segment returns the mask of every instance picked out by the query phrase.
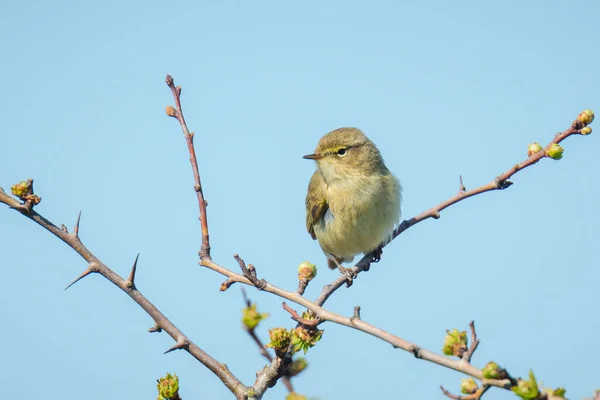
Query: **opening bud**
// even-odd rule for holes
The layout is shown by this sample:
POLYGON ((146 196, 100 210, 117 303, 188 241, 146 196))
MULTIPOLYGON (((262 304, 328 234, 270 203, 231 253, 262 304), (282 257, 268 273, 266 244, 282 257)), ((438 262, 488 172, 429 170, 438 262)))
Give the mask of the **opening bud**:
POLYGON ((594 113, 593 111, 588 109, 583 111, 578 115, 577 119, 582 123, 585 125, 587 125, 593 122, 594 118, 594 113))
POLYGON ((285 353, 289 346, 291 338, 290 332, 287 329, 280 327, 269 329, 270 343, 266 344, 265 347, 272 348, 274 349, 276 353, 285 353))
POLYGON ((317 274, 317 269, 316 265, 311 263, 308 261, 303 261, 298 267, 298 279, 301 280, 311 281, 317 274))
POLYGON ((529 157, 543 150, 542 146, 539 143, 535 142, 528 145, 528 149, 527 153, 529 157))
POLYGON ((551 158, 555 160, 559 160, 561 159, 563 155, 564 149, 563 147, 556 143, 552 143, 550 147, 546 152, 546 155, 551 158))
POLYGON ((165 377, 160 378, 157 382, 158 395, 157 400, 170 400, 179 399, 178 391, 179 387, 178 378, 176 374, 171 375, 169 372, 165 377))
POLYGON ((474 379, 470 378, 468 379, 463 379, 462 378, 460 388, 461 386, 461 393, 466 394, 474 394, 479 388, 477 384, 474 379))
POLYGON ((442 350, 443 354, 451 356, 461 357, 467 349, 467 335, 466 331, 459 331, 455 329, 447 330, 447 334, 444 338, 444 344, 442 350))
POLYGON ((242 310, 242 323, 247 330, 251 330, 255 329, 258 324, 264 319, 265 319, 270 315, 267 313, 259 313, 256 309, 256 303, 255 303, 247 307, 242 310))

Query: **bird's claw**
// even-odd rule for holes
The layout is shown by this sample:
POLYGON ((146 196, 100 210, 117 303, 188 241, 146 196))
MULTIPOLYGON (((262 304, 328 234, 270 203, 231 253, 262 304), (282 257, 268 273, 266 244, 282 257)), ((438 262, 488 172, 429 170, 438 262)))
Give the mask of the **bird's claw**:
POLYGON ((383 248, 381 246, 372 251, 372 255, 371 262, 376 263, 380 261, 383 252, 383 248))
POLYGON ((348 287, 352 286, 354 278, 356 278, 356 274, 351 268, 347 268, 340 266, 339 265, 339 269, 340 273, 346 277, 346 286, 348 287))

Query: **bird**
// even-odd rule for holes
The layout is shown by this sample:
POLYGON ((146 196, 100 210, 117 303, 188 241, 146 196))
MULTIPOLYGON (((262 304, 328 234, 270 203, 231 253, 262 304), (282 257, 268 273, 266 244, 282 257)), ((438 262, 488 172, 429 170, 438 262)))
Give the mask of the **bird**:
POLYGON ((352 269, 343 267, 342 262, 351 262, 357 254, 375 253, 374 261, 378 261, 384 244, 390 239, 395 227, 399 222, 401 215, 402 188, 400 182, 386 166, 377 146, 358 128, 344 127, 325 134, 319 141, 313 154, 306 155, 302 158, 316 161, 316 169, 310 180, 305 201, 306 209, 306 228, 312 239, 317 240, 327 259, 327 264, 330 269, 337 269, 346 276, 348 285, 352 285, 352 280, 355 276, 352 269))

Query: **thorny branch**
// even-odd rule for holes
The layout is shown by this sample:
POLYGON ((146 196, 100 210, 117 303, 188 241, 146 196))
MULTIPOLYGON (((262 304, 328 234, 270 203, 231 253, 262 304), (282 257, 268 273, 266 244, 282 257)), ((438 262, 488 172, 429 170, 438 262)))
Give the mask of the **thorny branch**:
MULTIPOLYGON (((202 238, 200 253, 200 264, 227 277, 220 290, 225 290, 236 282, 256 287, 305 307, 314 313, 316 324, 328 321, 359 330, 379 338, 412 354, 416 357, 466 374, 483 381, 485 390, 491 386, 508 389, 515 385, 510 379, 483 379, 482 371, 472 365, 469 361, 479 342, 472 324, 472 344, 463 359, 457 360, 436 354, 370 324, 360 318, 360 308, 356 307, 352 317, 346 317, 330 312, 322 307, 329 297, 346 282, 346 276, 341 276, 325 286, 314 302, 303 297, 300 290, 296 292, 287 291, 256 277, 256 269, 250 264, 246 267, 244 260, 235 255, 243 274, 238 274, 212 261, 211 257, 206 209, 207 203, 204 197, 193 140, 194 134, 188 129, 181 107, 181 88, 175 85, 171 76, 167 75, 166 82, 173 95, 176 107, 168 106, 165 112, 179 121, 187 143, 195 183, 194 188, 196 192, 199 206, 202 238)), ((129 279, 125 280, 106 266, 87 249, 79 239, 79 222, 71 235, 65 228, 60 229, 32 209, 41 199, 33 194, 33 188, 31 179, 22 196, 18 196, 23 202, 19 202, 0 189, 0 201, 34 221, 62 240, 85 259, 88 263, 88 268, 76 281, 92 273, 98 273, 123 290, 154 319, 155 324, 149 331, 154 332, 166 331, 177 343, 166 352, 178 349, 184 349, 219 377, 238 399, 258 399, 283 376, 282 360, 277 357, 273 358, 271 364, 259 371, 254 385, 250 388, 243 385, 227 368, 202 350, 169 321, 158 309, 139 292, 134 283, 137 260, 133 267, 129 279)), ((578 118, 569 129, 556 134, 551 143, 522 162, 511 167, 489 183, 474 189, 467 191, 460 178, 460 188, 457 194, 408 220, 404 220, 394 231, 390 242, 409 228, 429 218, 439 219, 441 211, 465 199, 490 191, 506 189, 512 184, 509 180, 513 175, 547 157, 551 148, 573 134, 585 134, 582 130, 587 125, 578 118)), ((368 270, 375 254, 366 254, 352 269, 355 274, 368 270)), ((305 323, 301 317, 284 303, 294 319, 300 323, 305 323)))
POLYGON ((212 357, 192 341, 149 301, 136 287, 133 281, 137 264, 137 257, 129 279, 125 280, 106 265, 85 247, 79 236, 78 224, 71 234, 58 227, 34 210, 26 208, 15 199, 8 195, 0 187, 0 202, 9 206, 47 230, 68 245, 86 261, 88 265, 87 269, 75 280, 77 281, 92 273, 100 274, 128 295, 133 300, 153 319, 155 324, 151 331, 158 331, 163 330, 177 342, 167 352, 179 349, 185 350, 215 374, 237 397, 241 399, 241 394, 248 390, 229 370, 225 364, 221 363, 212 357))

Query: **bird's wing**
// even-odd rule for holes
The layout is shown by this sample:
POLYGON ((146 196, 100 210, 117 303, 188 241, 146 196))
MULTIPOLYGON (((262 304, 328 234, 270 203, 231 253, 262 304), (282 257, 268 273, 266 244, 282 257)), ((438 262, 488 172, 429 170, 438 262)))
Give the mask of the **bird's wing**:
POLYGON ((328 205, 325 194, 326 185, 321 175, 318 171, 315 171, 310 181, 308 191, 306 198, 306 226, 307 230, 313 239, 316 240, 316 236, 313 228, 318 219, 322 218, 328 209, 328 205))

